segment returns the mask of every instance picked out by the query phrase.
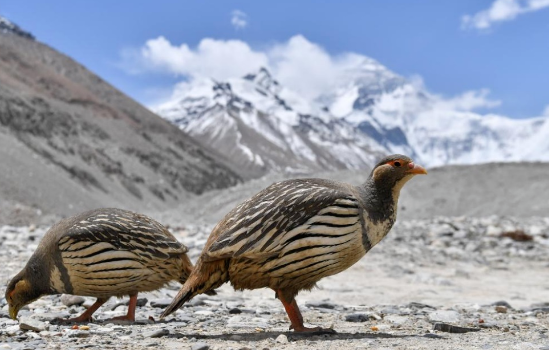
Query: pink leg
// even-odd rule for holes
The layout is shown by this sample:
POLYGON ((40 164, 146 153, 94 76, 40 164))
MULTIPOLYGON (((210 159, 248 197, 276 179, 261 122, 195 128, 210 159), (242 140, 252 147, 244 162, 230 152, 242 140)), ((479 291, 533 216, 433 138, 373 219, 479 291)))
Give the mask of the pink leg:
POLYGON ((91 322, 93 313, 109 299, 104 299, 98 298, 95 303, 91 306, 83 313, 79 316, 75 318, 74 318, 63 320, 63 322, 74 323, 91 322))
POLYGON ((136 294, 130 295, 130 299, 128 307, 127 315, 112 318, 111 320, 123 320, 128 321, 135 322, 135 313, 137 301, 137 292, 136 294))
POLYGON ((303 323, 303 318, 301 314, 298 306, 294 298, 292 296, 291 300, 287 300, 284 296, 284 294, 281 290, 277 290, 277 295, 279 299, 282 303, 284 307, 291 322, 290 329, 294 329, 295 332, 326 332, 335 333, 334 329, 326 329, 319 327, 312 327, 314 328, 305 327, 303 323))

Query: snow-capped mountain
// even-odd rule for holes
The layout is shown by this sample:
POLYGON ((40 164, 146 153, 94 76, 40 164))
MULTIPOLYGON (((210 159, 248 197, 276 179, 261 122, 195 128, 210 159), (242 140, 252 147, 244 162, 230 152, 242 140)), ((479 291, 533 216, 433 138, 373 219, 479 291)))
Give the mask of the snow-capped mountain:
POLYGON ((260 175, 272 170, 288 172, 307 172, 313 170, 329 170, 351 168, 363 168, 371 165, 386 150, 374 140, 343 119, 336 118, 317 104, 304 99, 297 94, 279 84, 265 68, 258 72, 224 82, 219 82, 205 78, 179 84, 174 93, 174 98, 155 109, 156 112, 175 123, 203 144, 222 152, 241 170, 245 170, 251 177, 260 175))
POLYGON ((222 82, 201 78, 181 83, 176 88, 170 100, 154 109, 157 113, 175 123, 202 143, 222 152, 240 168, 248 169, 253 177, 272 170, 283 171, 303 171, 369 167, 381 154, 398 153, 407 154, 428 167, 449 164, 470 164, 497 161, 549 161, 549 117, 517 120, 495 115, 482 115, 462 109, 393 72, 374 60, 360 56, 347 69, 331 89, 314 100, 308 100, 277 82, 265 67, 256 73, 222 82))

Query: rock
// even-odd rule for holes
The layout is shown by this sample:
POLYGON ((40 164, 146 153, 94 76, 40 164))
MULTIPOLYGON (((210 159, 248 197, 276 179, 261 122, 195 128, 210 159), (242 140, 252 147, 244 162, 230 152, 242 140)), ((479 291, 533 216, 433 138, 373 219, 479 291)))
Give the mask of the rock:
POLYGON ((68 307, 73 306, 78 306, 83 305, 86 300, 84 297, 74 295, 64 294, 63 294, 60 299, 63 304, 68 307))
POLYGON ((495 307, 496 312, 499 313, 507 313, 508 308, 505 306, 499 305, 495 307))
POLYGON ((435 323, 433 329, 439 331, 450 333, 460 333, 475 332, 480 331, 480 328, 471 328, 456 326, 444 323, 435 323))
POLYGON ((165 298, 163 299, 157 299, 151 300, 150 305, 151 307, 156 308, 160 308, 164 309, 165 308, 171 304, 172 299, 165 298))
POLYGON ((39 321, 31 318, 21 318, 19 326, 21 330, 28 330, 38 332, 45 331, 49 329, 49 325, 44 322, 39 321))
POLYGON ((428 317, 430 322, 456 323, 460 321, 461 316, 460 315, 457 311, 449 310, 438 310, 431 313, 430 313, 428 317))
POLYGON ((494 306, 503 306, 507 308, 508 309, 513 309, 512 307, 508 302, 504 301, 497 301, 491 304, 494 306))
POLYGON ((163 329, 159 329, 143 333, 143 336, 146 338, 157 338, 165 336, 169 334, 171 332, 167 329, 161 328, 163 329))
POLYGON ((207 350, 211 347, 209 345, 203 342, 198 342, 194 344, 193 344, 191 348, 191 350, 207 350))
POLYGON ((365 322, 374 319, 370 314, 356 313, 357 314, 352 314, 348 315, 345 317, 345 321, 350 322, 365 322))
POLYGON ((319 308, 324 309, 334 309, 338 306, 337 305, 331 302, 327 301, 322 301, 318 302, 308 302, 304 305, 310 308, 314 308, 319 309, 319 308))
POLYGON ((397 325, 401 325, 405 323, 409 320, 409 317, 405 316, 393 315, 389 315, 384 319, 392 323, 397 325))
POLYGON ((238 308, 233 308, 229 310, 229 314, 238 314, 243 313, 241 312, 243 311, 238 308))
POLYGON ((283 334, 281 334, 276 338, 276 342, 282 344, 287 344, 289 342, 287 336, 283 334))

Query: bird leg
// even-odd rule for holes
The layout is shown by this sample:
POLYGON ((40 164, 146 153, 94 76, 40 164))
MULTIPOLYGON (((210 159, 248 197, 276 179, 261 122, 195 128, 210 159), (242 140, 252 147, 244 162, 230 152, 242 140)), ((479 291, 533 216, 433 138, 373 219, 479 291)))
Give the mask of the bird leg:
POLYGON ((97 298, 96 302, 91 306, 83 313, 79 316, 78 317, 69 319, 63 320, 63 322, 70 323, 92 322, 92 316, 94 312, 108 300, 108 298, 106 299, 101 298, 97 298))
POLYGON ((124 316, 115 317, 110 320, 123 321, 128 321, 135 322, 135 313, 137 302, 137 292, 136 294, 130 295, 130 300, 129 302, 127 314, 124 316))
POLYGON ((278 298, 282 303, 284 307, 291 322, 290 329, 294 329, 295 332, 319 332, 336 333, 333 329, 317 327, 305 327, 303 323, 303 318, 296 302, 294 296, 289 296, 285 294, 283 290, 277 290, 276 294, 278 298))

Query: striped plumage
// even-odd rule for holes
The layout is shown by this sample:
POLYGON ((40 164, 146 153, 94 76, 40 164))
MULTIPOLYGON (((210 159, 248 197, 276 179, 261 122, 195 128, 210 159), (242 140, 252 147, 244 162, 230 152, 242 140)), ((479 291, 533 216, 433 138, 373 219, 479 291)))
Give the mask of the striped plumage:
POLYGON ((343 271, 358 261, 389 232, 396 218, 397 202, 401 187, 414 175, 426 173, 425 169, 415 164, 407 156, 395 155, 385 158, 375 167, 364 185, 359 186, 319 179, 302 179, 283 181, 270 186, 235 208, 215 227, 210 236, 193 272, 172 303, 164 312, 162 317, 167 316, 196 295, 218 287, 229 280, 235 289, 272 288, 285 307, 295 331, 307 331, 294 298, 300 290, 313 288, 320 279, 343 271))
POLYGON ((90 211, 62 220, 51 228, 45 235, 34 253, 23 270, 11 280, 6 291, 6 298, 10 306, 10 317, 15 318, 20 308, 43 295, 65 293, 69 294, 96 297, 98 301, 82 315, 69 321, 89 321, 94 311, 112 296, 130 295, 130 304, 127 315, 118 319, 134 320, 135 305, 138 292, 153 291, 174 280, 184 283, 192 270, 192 265, 186 254, 187 248, 176 240, 174 236, 163 226, 149 217, 129 211, 108 208, 90 211))

